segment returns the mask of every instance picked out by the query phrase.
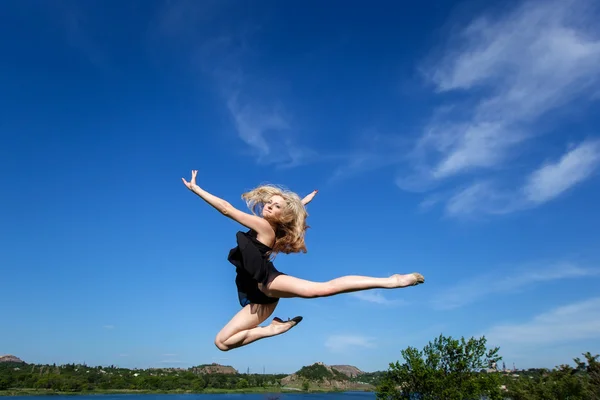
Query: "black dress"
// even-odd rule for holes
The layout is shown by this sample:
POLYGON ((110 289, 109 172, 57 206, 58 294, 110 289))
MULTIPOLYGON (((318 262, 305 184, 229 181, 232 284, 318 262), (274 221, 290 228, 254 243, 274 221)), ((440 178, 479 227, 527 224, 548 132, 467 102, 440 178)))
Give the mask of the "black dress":
POLYGON ((268 257, 267 253, 271 248, 257 240, 255 231, 251 230, 247 232, 238 231, 236 235, 237 246, 229 251, 228 259, 236 268, 236 280, 235 278, 240 305, 243 307, 250 303, 261 304, 269 304, 277 302, 279 298, 269 297, 259 290, 258 285, 260 282, 264 286, 268 285, 276 276, 284 274, 278 271, 268 257))

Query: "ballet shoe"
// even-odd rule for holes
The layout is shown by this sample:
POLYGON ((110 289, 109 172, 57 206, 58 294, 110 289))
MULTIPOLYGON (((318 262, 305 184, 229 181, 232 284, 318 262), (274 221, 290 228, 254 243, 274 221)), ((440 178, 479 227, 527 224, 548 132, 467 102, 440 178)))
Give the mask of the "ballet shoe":
POLYGON ((277 322, 284 323, 292 322, 296 323, 293 325, 296 325, 300 323, 302 321, 303 317, 301 316, 297 316, 291 319, 290 320, 289 317, 287 321, 284 321, 278 317, 274 317, 273 320, 277 322))

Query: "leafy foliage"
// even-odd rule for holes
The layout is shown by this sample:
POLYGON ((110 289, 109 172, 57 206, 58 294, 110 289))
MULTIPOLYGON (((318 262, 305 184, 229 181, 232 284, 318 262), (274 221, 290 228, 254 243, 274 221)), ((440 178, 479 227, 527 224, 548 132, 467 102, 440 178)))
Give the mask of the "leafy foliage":
POLYGON ((586 360, 574 359, 576 365, 575 369, 568 365, 561 365, 552 370, 542 370, 535 374, 521 374, 517 377, 506 377, 507 396, 514 400, 540 400, 545 399, 568 400, 600 400, 600 364, 597 359, 599 355, 593 356, 588 352, 584 354, 586 360))
POLYGON ((431 399, 441 400, 472 399, 551 400, 600 400, 600 363, 597 357, 588 352, 583 354, 585 359, 574 358, 575 366, 561 365, 551 370, 545 369, 533 369, 509 372, 492 370, 488 368, 500 360, 499 348, 486 349, 486 337, 456 340, 441 335, 421 351, 410 346, 401 352, 405 363, 396 362, 392 363, 377 387, 377 398, 381 400, 412 399, 424 400, 431 399))
POLYGON ((484 395, 490 399, 501 399, 501 377, 497 374, 489 374, 485 370, 502 358, 498 356, 499 347, 487 350, 485 337, 478 339, 472 338, 468 340, 462 338, 458 340, 440 335, 421 351, 413 347, 409 347, 401 352, 405 362, 401 364, 399 362, 391 363, 389 370, 377 389, 377 399, 434 399, 443 400, 466 399, 477 399, 484 395))
POLYGON ((374 386, 378 386, 383 378, 385 377, 386 373, 385 371, 378 371, 374 372, 367 372, 357 376, 350 377, 348 381, 355 382, 360 382, 369 384, 374 386))

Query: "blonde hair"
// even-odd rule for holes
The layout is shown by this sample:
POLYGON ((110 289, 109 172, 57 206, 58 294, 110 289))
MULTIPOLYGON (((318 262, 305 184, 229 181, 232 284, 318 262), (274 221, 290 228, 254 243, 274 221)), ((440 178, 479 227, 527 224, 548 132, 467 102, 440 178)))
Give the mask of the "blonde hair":
POLYGON ((306 253, 307 251, 304 239, 305 231, 309 228, 306 224, 307 213, 300 197, 295 193, 283 187, 271 184, 265 184, 242 194, 242 197, 251 211, 255 215, 262 215, 262 207, 275 195, 281 196, 285 200, 285 204, 276 220, 269 217, 269 221, 277 225, 275 243, 272 247, 272 255, 281 252, 286 254, 302 252, 306 253))

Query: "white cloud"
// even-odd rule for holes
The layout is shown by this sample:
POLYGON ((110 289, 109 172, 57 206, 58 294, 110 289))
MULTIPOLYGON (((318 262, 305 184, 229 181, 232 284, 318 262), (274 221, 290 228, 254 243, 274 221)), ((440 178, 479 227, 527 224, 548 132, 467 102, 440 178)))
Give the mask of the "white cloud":
POLYGON ((518 199, 514 198, 513 194, 507 191, 498 190, 491 181, 480 181, 462 188, 448 199, 446 203, 446 213, 451 216, 465 215, 494 214, 503 214, 514 211, 519 208, 519 204, 518 199))
POLYGON ((541 346, 590 339, 600 339, 600 296, 580 302, 560 307, 534 317, 529 321, 521 323, 496 325, 489 329, 485 335, 491 345, 505 346, 514 352, 516 345, 541 346))
POLYGON ((162 355, 165 357, 172 357, 177 356, 177 354, 173 353, 166 353, 162 355))
POLYGON ((446 213, 452 216, 480 214, 504 214, 520 210, 531 208, 554 199, 565 193, 591 176, 600 163, 600 140, 590 141, 584 142, 562 155, 560 159, 553 163, 549 162, 541 166, 527 177, 520 189, 516 190, 501 189, 491 181, 482 181, 473 183, 453 194, 446 202, 446 213))
POLYGON ((598 160, 598 146, 589 141, 568 153, 554 166, 547 166, 534 173, 521 192, 497 190, 492 178, 493 173, 511 171, 511 161, 526 149, 524 145, 547 131, 541 124, 551 113, 575 101, 592 101, 600 86, 600 30, 594 22, 598 13, 596 5, 588 0, 526 1, 510 12, 476 19, 450 40, 443 52, 424 73, 434 84, 438 92, 460 93, 462 99, 437 111, 411 153, 416 174, 398 179, 398 186, 407 190, 430 190, 444 180, 469 173, 479 173, 478 181, 448 197, 447 210, 450 215, 462 215, 473 211, 487 213, 507 213, 542 204, 589 177, 598 160))
POLYGON ((113 325, 104 325, 103 328, 107 330, 112 330, 116 327, 113 325))
POLYGON ((279 131, 289 129, 289 126, 281 114, 274 110, 268 110, 262 111, 255 109, 248 105, 242 106, 238 104, 235 96, 231 96, 228 102, 228 108, 234 118, 237 129, 241 138, 250 146, 256 149, 260 158, 267 156, 271 153, 271 148, 265 136, 266 132, 270 130, 279 131))
POLYGON ((408 304, 403 300, 392 300, 385 297, 381 290, 370 290, 366 291, 362 291, 354 292, 349 293, 350 296, 358 299, 362 301, 384 305, 403 305, 408 304))
POLYGON ((170 47, 174 47, 172 41, 177 41, 177 48, 181 49, 200 74, 211 79, 217 92, 230 115, 232 124, 242 142, 247 146, 248 152, 258 163, 275 165, 281 167, 291 167, 314 161, 317 156, 316 152, 297 143, 296 124, 286 110, 281 99, 280 82, 275 82, 258 70, 250 68, 248 61, 258 54, 252 43, 253 35, 261 28, 253 21, 237 21, 236 26, 213 30, 205 28, 227 14, 228 5, 216 1, 202 2, 184 1, 166 5, 161 11, 157 29, 158 37, 168 37, 170 47))
POLYGON ((529 178, 524 188, 524 192, 527 200, 533 203, 542 203, 552 199, 589 177, 600 162, 600 141, 590 141, 580 145, 565 154, 558 162, 545 165, 532 173, 529 178))
POLYGON ((432 300, 432 307, 444 310, 458 308, 475 302, 484 298, 503 293, 507 293, 530 287, 535 284, 568 279, 574 279, 587 277, 600 276, 600 270, 583 268, 567 263, 552 265, 546 268, 527 269, 521 268, 509 273, 505 272, 488 274, 464 281, 450 287, 434 296, 432 300))
POLYGON ((344 352, 357 347, 370 348, 375 348, 375 343, 373 338, 363 336, 359 335, 352 335, 348 334, 346 335, 332 335, 326 340, 325 345, 329 350, 336 352, 344 352))
POLYGON ((238 90, 228 93, 227 106, 232 117, 239 136, 250 148, 258 163, 269 164, 275 164, 281 167, 293 167, 315 159, 317 155, 315 151, 295 143, 292 134, 293 129, 289 122, 282 106, 271 105, 267 106, 254 98, 243 100, 238 90))

